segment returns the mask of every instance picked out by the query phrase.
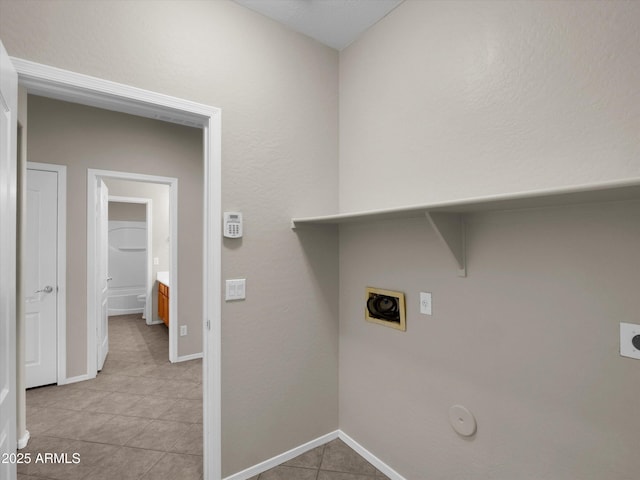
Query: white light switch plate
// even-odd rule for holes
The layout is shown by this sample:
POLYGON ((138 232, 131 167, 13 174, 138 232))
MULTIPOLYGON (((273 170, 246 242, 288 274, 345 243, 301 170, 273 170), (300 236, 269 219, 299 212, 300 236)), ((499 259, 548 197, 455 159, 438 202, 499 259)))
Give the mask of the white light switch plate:
POLYGON ((230 279, 226 281, 226 291, 225 300, 241 300, 246 298, 245 294, 246 286, 246 279, 230 279))
POLYGON ((640 336, 640 325, 625 323, 620 323, 620 355, 631 358, 640 359, 640 338, 635 338, 640 336))
POLYGON ((427 292, 420 292, 420 313, 428 315, 432 315, 432 294, 427 292))

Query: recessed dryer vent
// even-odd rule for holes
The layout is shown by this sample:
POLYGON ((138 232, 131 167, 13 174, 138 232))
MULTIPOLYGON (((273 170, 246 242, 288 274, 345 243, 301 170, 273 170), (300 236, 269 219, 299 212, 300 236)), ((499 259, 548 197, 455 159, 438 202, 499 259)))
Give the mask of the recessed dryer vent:
POLYGON ((405 301, 404 293, 400 292, 370 287, 366 287, 365 319, 368 321, 403 331, 406 331, 406 324, 405 301))

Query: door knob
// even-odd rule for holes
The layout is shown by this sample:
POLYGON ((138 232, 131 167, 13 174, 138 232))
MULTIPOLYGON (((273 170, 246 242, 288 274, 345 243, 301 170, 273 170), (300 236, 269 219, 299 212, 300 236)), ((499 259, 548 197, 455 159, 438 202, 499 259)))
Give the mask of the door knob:
POLYGON ((33 293, 52 293, 53 291, 53 287, 49 285, 48 285, 42 289, 36 291, 33 293))

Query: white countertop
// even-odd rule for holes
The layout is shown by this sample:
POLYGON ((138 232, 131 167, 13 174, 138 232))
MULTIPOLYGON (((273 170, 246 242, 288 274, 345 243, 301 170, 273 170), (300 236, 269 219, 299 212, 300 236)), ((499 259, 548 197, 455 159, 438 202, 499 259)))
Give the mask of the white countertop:
POLYGON ((169 271, 159 271, 161 272, 157 272, 157 277, 156 277, 158 282, 162 283, 168 287, 170 287, 170 278, 169 271))

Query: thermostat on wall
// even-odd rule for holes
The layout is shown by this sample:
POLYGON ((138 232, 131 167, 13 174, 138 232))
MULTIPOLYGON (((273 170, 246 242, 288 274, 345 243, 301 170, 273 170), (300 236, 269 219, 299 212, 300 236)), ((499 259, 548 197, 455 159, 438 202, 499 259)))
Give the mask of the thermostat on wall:
POLYGON ((231 238, 239 238, 243 236, 242 229, 242 213, 238 212, 224 212, 224 237, 231 238))

